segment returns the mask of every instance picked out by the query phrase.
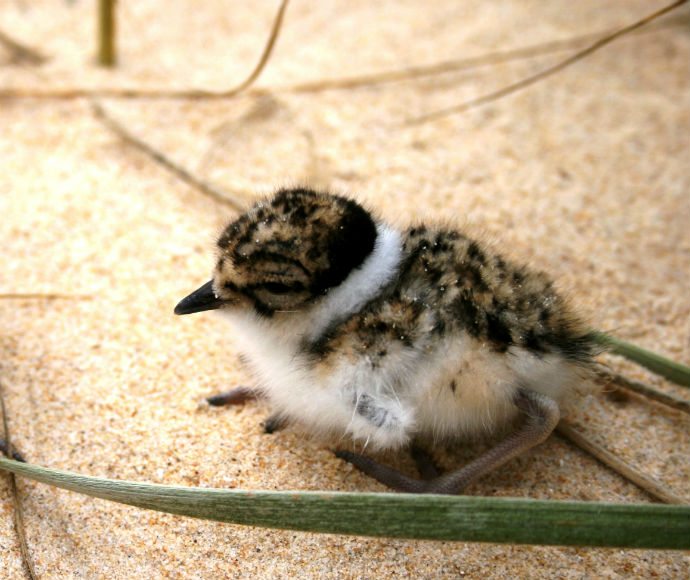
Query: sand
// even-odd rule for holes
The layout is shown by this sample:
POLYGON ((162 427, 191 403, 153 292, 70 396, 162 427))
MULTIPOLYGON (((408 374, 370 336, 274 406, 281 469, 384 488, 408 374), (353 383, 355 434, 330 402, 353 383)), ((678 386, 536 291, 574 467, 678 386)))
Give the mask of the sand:
MULTIPOLYGON (((616 28, 661 7, 664 2, 510 2, 294 2, 289 7, 274 55, 252 91, 228 100, 95 97, 123 126, 202 178, 238 195, 246 204, 281 185, 305 183, 355 195, 393 222, 423 219, 452 221, 493 241, 508 254, 550 272, 593 325, 685 364, 690 361, 688 281, 690 277, 688 8, 679 9, 659 25, 619 40, 556 76, 502 100, 427 124, 407 126, 404 121, 499 88, 558 62, 576 47, 436 75, 347 89, 302 92, 289 89, 300 83, 368 74, 507 51, 616 28)), ((228 89, 246 76, 260 54, 277 3, 179 2, 121 3, 119 10, 119 66, 111 71, 95 66, 94 3, 3 2, 0 8, 0 28, 48 57, 42 66, 13 61, 12 52, 0 44, 0 89, 24 96, 0 101, 0 293, 58 293, 65 299, 0 298, 0 368, 14 441, 32 463, 94 475, 176 485, 252 489, 385 490, 331 455, 330 448, 290 430, 267 436, 260 426, 269 411, 263 402, 216 410, 200 404, 204 397, 250 381, 238 359, 239 348, 219 317, 209 314, 178 318, 171 313, 176 302, 210 276, 214 237, 236 211, 200 193, 122 141, 95 117, 88 98, 58 98, 66 89, 111 90, 228 89)), ((371 539, 277 531, 211 523, 135 509, 20 480, 28 540, 40 578, 419 578, 687 578, 688 553, 371 539)), ((688 416, 642 399, 599 395, 588 397, 568 411, 568 419, 595 440, 688 499, 688 416)), ((466 491, 475 495, 645 503, 652 498, 557 435, 466 491)), ((0 476, 0 578, 23 577, 6 475, 0 476)), ((609 355, 602 359, 616 370, 687 399, 687 391, 609 355)), ((471 447, 438 455, 447 466, 466 461, 477 451, 471 447)))

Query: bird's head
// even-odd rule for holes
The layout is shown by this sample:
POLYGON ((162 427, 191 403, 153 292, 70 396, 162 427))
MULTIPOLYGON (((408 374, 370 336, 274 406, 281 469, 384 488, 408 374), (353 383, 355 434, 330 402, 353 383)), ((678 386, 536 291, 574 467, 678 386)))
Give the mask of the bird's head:
POLYGON ((277 312, 294 312, 308 308, 345 280, 352 270, 358 267, 373 250, 377 235, 376 226, 370 214, 356 202, 347 198, 305 189, 283 189, 270 199, 260 202, 225 228, 217 242, 218 256, 212 279, 180 302, 175 309, 175 314, 187 314, 207 310, 233 308, 250 308, 262 315, 271 316, 277 312))

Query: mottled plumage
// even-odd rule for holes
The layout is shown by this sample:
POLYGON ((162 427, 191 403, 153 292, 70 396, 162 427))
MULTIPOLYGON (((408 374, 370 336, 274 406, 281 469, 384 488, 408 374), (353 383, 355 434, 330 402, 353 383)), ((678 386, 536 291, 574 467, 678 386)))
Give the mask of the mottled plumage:
POLYGON ((218 259, 212 280, 177 305, 177 314, 220 308, 234 326, 233 336, 247 356, 258 381, 257 390, 270 398, 280 421, 297 422, 312 432, 345 437, 375 449, 393 449, 407 446, 416 440, 447 440, 504 427, 522 411, 526 423, 490 452, 464 468, 428 482, 418 482, 362 456, 343 451, 339 455, 386 483, 404 490, 455 493, 471 481, 547 437, 558 419, 558 406, 577 390, 586 378, 595 349, 592 336, 556 292, 546 276, 510 262, 457 230, 421 224, 399 232, 377 219, 351 199, 303 189, 287 189, 262 202, 226 227, 218 241, 218 259))

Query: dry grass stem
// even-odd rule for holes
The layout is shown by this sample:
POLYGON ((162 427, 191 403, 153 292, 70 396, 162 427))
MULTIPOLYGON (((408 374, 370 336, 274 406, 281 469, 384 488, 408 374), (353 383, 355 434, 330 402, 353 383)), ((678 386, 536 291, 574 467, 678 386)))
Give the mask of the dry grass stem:
POLYGON ((634 392, 672 408, 682 411, 686 413, 690 413, 690 401, 685 400, 670 394, 665 393, 653 387, 635 379, 630 378, 615 372, 604 365, 599 364, 596 368, 599 380, 634 392))
POLYGON ((40 300, 92 300, 94 296, 90 295, 72 294, 50 293, 0 293, 0 299, 7 300, 19 300, 23 299, 40 300))
MULTIPOLYGON (((416 65, 399 69, 343 78, 321 79, 276 87, 270 92, 281 93, 313 93, 331 90, 347 90, 361 87, 408 81, 481 67, 522 60, 574 49, 612 32, 603 31, 599 33, 590 33, 565 39, 538 43, 521 48, 494 52, 473 57, 447 60, 426 65, 416 65)), ((89 89, 76 87, 56 89, 12 88, 0 88, 0 99, 49 99, 68 100, 81 98, 143 99, 211 100, 232 98, 242 91, 251 96, 260 96, 269 92, 265 87, 248 90, 265 66, 277 35, 276 30, 265 46, 261 59, 251 74, 238 87, 225 91, 210 91, 199 89, 178 90, 168 89, 111 88, 89 89)), ((652 33, 668 26, 677 26, 679 22, 669 21, 657 27, 631 32, 641 34, 652 33)), ((274 23, 274 28, 283 20, 279 12, 274 23)), ((682 20, 681 25, 686 27, 686 22, 682 20)))
POLYGON ((4 45, 10 52, 10 62, 13 64, 18 64, 41 65, 47 60, 46 57, 36 50, 26 46, 13 39, 2 30, 0 30, 0 44, 4 45))
POLYGON ((270 34, 259 61, 254 69, 246 79, 236 87, 225 93, 225 97, 233 96, 243 91, 254 83, 264 68, 270 57, 279 33, 282 23, 285 11, 289 0, 282 0, 281 4, 277 12, 270 34))
POLYGON ((498 90, 464 102, 458 105, 436 111, 408 120, 407 125, 417 125, 471 109, 499 99, 525 88, 572 65, 617 39, 634 31, 686 3, 689 0, 679 0, 636 22, 602 38, 586 48, 550 67, 510 85, 505 86, 498 90))
POLYGON ((198 178, 189 170, 172 160, 163 153, 131 133, 120 123, 110 116, 98 102, 91 102, 93 112, 96 118, 128 144, 139 150, 187 184, 219 202, 241 211, 246 207, 247 203, 235 195, 198 178))
POLYGON ((688 502, 668 489, 655 479, 640 472, 624 461, 590 439, 580 432, 561 420, 556 427, 556 432, 570 441, 597 459, 623 477, 636 485, 658 500, 670 504, 684 504, 688 502))

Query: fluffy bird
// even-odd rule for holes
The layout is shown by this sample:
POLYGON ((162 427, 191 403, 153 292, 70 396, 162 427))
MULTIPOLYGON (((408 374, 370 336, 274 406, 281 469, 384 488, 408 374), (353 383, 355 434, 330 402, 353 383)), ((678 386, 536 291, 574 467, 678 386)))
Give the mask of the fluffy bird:
POLYGON ((556 426, 562 406, 587 383, 596 349, 593 336, 554 288, 547 276, 513 263, 454 228, 420 224, 401 230, 391 227, 351 198, 300 188, 281 190, 226 226, 217 242, 218 255, 212 279, 177 304, 176 315, 218 309, 228 320, 258 383, 254 389, 239 388, 210 402, 237 402, 252 396, 267 396, 275 410, 269 430, 293 422, 316 434, 349 439, 365 450, 407 449, 419 442, 444 443, 495 431, 508 433, 495 447, 459 469, 440 474, 420 451, 416 455, 423 478, 413 478, 362 454, 340 449, 336 454, 388 486, 402 491, 452 494, 546 439, 556 426))

